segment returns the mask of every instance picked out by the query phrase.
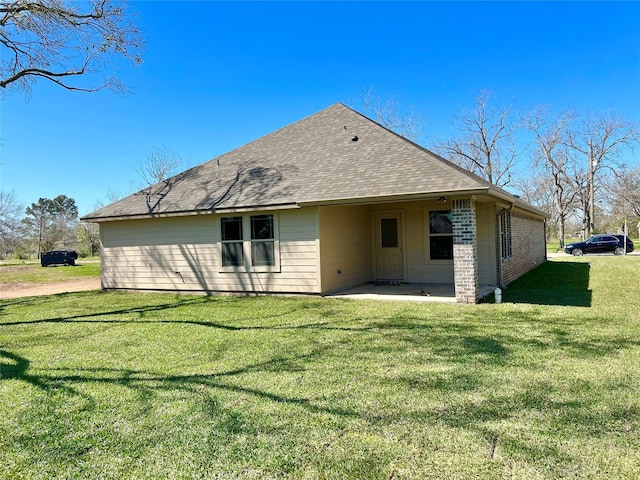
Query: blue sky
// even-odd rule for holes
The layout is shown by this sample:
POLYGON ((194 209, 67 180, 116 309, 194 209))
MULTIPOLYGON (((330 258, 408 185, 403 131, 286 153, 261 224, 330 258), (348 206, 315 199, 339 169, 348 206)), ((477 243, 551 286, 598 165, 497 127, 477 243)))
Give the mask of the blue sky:
POLYGON ((213 2, 129 1, 147 40, 144 64, 134 67, 119 64, 118 75, 134 93, 123 97, 110 92, 76 93, 42 82, 34 86, 30 100, 18 92, 10 92, 1 99, 1 189, 14 192, 25 205, 61 194, 74 198, 82 215, 91 212, 98 201, 107 202, 107 191, 129 191, 131 184, 141 182, 134 166, 155 147, 165 147, 181 155, 188 166, 199 164, 316 112, 338 101, 355 106, 362 91, 372 86, 381 98, 393 98, 402 110, 411 108, 424 119, 422 145, 432 138, 452 136, 451 120, 462 109, 471 107, 481 90, 492 90, 496 102, 520 110, 544 103, 556 112, 571 108, 586 112, 601 112, 608 108, 640 124, 640 2, 279 2, 213 2))

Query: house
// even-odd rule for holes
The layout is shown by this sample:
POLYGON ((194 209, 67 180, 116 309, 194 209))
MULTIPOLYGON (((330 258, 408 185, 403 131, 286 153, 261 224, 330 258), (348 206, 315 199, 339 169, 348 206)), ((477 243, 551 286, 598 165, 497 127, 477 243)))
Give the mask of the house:
POLYGON ((454 286, 457 303, 475 303, 480 297, 480 286, 505 285, 545 260, 544 213, 520 199, 398 135, 340 103, 89 214, 82 220, 99 223, 102 247, 102 288, 192 292, 302 294, 322 295, 371 282, 446 284, 454 286))

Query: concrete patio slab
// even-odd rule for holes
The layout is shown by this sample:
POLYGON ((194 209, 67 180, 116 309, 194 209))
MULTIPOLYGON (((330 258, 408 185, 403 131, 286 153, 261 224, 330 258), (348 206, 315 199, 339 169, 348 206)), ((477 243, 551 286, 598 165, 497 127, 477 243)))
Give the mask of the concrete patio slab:
MULTIPOLYGON (((359 286, 343 290, 327 295, 327 297, 356 299, 398 301, 406 301, 420 303, 432 302, 441 303, 456 303, 454 286, 450 284, 403 283, 395 284, 373 283, 369 283, 359 286)), ((497 286, 485 285, 479 287, 481 298, 491 294, 497 286)))

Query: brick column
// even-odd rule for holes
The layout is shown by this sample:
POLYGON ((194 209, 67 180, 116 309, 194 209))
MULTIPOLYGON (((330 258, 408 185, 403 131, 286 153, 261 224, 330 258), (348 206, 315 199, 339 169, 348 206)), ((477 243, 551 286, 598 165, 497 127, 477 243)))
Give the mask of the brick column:
POLYGON ((469 199, 452 200, 453 245, 454 277, 456 299, 457 303, 476 303, 478 298, 478 286, 477 237, 475 201, 469 199))

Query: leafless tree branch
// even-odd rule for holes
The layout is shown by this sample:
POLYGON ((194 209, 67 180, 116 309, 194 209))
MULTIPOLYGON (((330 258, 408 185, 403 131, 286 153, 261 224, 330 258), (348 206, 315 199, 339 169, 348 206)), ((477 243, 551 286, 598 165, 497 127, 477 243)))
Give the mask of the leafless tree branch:
POLYGON ((381 125, 410 140, 416 140, 421 134, 422 130, 423 120, 415 112, 413 106, 408 112, 403 113, 395 99, 391 98, 381 99, 372 86, 363 91, 359 99, 364 114, 371 117, 375 121, 381 125))
POLYGON ((96 85, 79 84, 70 80, 111 67, 119 57, 136 64, 143 62, 140 55, 143 47, 143 40, 126 9, 124 3, 117 0, 92 0, 88 2, 76 2, 69 0, 24 0, 0 1, 0 52, 2 56, 0 63, 0 86, 4 89, 12 87, 29 94, 32 84, 39 79, 45 79, 69 90, 94 91, 106 88, 123 92, 124 86, 113 77, 108 77, 96 85))
POLYGON ((475 108, 461 113, 454 121, 454 127, 461 133, 448 140, 439 142, 433 147, 436 151, 449 160, 499 186, 504 187, 512 182, 512 174, 517 160, 517 156, 513 140, 513 126, 511 122, 511 109, 498 107, 491 104, 492 93, 484 91, 477 97, 475 108))
POLYGON ((596 193, 603 177, 607 171, 611 172, 626 167, 621 162, 621 156, 622 152, 631 150, 640 140, 640 128, 636 125, 624 118, 609 113, 602 115, 591 115, 586 118, 577 129, 569 131, 563 143, 570 149, 581 154, 586 161, 581 168, 576 168, 584 179, 582 191, 578 193, 582 200, 582 209, 585 227, 585 236, 591 235, 595 227, 596 201, 596 193))
POLYGON ((173 175, 183 164, 183 160, 181 156, 165 147, 153 147, 146 156, 145 161, 138 161, 136 164, 136 171, 148 186, 164 181, 173 175))

